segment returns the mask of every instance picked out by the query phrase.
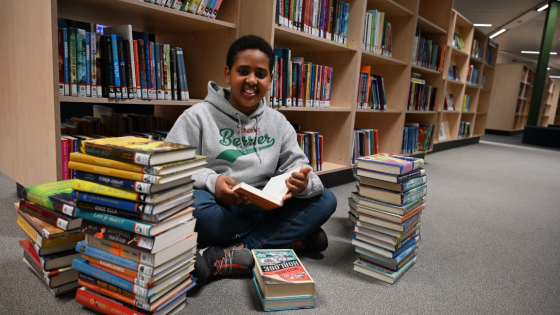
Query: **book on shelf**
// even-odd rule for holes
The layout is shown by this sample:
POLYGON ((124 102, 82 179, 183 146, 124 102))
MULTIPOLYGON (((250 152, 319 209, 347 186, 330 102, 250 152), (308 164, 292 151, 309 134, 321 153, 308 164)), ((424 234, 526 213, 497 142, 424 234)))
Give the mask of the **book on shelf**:
POLYGON ((438 88, 433 86, 427 85, 426 84, 425 80, 413 77, 412 78, 409 87, 407 105, 407 111, 433 111, 436 105, 438 88))
POLYGON ((441 72, 442 70, 445 57, 446 45, 438 43, 433 40, 424 38, 421 35, 421 29, 419 26, 416 30, 413 46, 412 63, 418 66, 430 69, 436 71, 441 72))
POLYGON ((424 159, 412 157, 407 157, 399 155, 383 154, 377 154, 368 156, 357 158, 357 167, 367 170, 381 172, 390 174, 401 175, 422 168, 424 165, 424 159))
POLYGON ((283 205, 283 197, 289 192, 285 182, 290 176, 291 178, 293 172, 299 172, 305 166, 301 165, 289 170, 283 174, 272 177, 267 183, 262 190, 261 190, 243 182, 232 188, 234 192, 244 195, 251 201, 251 203, 265 210, 270 210, 278 208, 283 205))
POLYGON ((124 162, 150 166, 194 158, 195 147, 167 142, 134 137, 118 137, 116 138, 111 138, 82 141, 80 144, 80 152, 86 154, 113 159, 124 162))
POLYGON ((395 271, 385 268, 362 259, 359 259, 354 262, 354 270, 365 275, 369 276, 388 283, 393 284, 416 262, 416 256, 408 262, 399 270, 395 272, 395 271))
POLYGON ((313 131, 306 131, 296 130, 297 140, 300 147, 303 151, 309 162, 309 166, 312 167, 313 171, 323 171, 323 136, 319 132, 313 131))
POLYGON ((293 250, 289 249, 253 249, 252 253, 255 260, 255 264, 253 271, 258 284, 265 299, 299 296, 315 296, 315 283, 293 250))
POLYGON ((454 32, 453 39, 453 47, 461 51, 465 51, 465 45, 464 38, 461 34, 455 33, 454 32))
POLYGON ((473 42, 471 56, 477 59, 482 59, 484 54, 484 47, 481 43, 481 42, 476 39, 473 39, 473 42))
POLYGON ((358 98, 356 104, 356 108, 361 109, 366 109, 387 110, 387 102, 384 83, 383 77, 380 75, 374 75, 370 74, 371 70, 371 66, 361 66, 358 88, 358 98))
POLYGON ((50 289, 58 287, 78 280, 78 272, 67 266, 48 270, 43 269, 42 257, 38 255, 30 240, 25 239, 19 241, 20 246, 24 249, 23 257, 24 263, 43 279, 45 283, 50 289))
POLYGON ((356 128, 353 133, 352 150, 352 155, 351 164, 354 165, 357 158, 378 153, 378 130, 374 129, 360 128, 356 128))
POLYGON ((446 95, 444 103, 444 110, 454 111, 455 110, 454 103, 454 97, 452 93, 446 93, 446 95))
POLYGON ((264 311, 277 311, 288 310, 303 309, 314 308, 316 305, 316 300, 314 296, 294 296, 290 297, 270 298, 264 298, 262 291, 256 279, 256 275, 251 279, 260 303, 264 311))
POLYGON ((392 57, 392 27, 391 23, 385 20, 386 14, 377 10, 367 10, 365 18, 365 26, 363 34, 363 43, 362 47, 364 50, 388 57, 392 57))

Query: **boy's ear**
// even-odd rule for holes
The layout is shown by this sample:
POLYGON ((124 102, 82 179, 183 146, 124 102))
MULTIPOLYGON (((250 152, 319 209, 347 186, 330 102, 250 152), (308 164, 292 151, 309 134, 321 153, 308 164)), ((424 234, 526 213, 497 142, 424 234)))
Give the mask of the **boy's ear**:
POLYGON ((225 81, 227 84, 231 84, 231 80, 230 76, 231 72, 228 66, 225 66, 224 72, 225 80, 225 81))
POLYGON ((270 81, 269 81, 267 90, 270 90, 271 88, 272 80, 274 79, 274 75, 272 72, 270 75, 270 81))

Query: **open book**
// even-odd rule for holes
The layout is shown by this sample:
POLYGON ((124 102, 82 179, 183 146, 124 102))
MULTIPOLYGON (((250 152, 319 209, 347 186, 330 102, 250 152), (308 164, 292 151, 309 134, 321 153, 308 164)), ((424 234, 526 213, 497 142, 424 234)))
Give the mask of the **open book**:
POLYGON ((288 193, 288 189, 285 183, 285 180, 290 177, 293 172, 298 172, 305 166, 301 165, 292 169, 283 174, 271 178, 262 191, 246 183, 241 183, 232 188, 232 190, 247 197, 254 204, 264 209, 269 210, 281 207, 283 204, 282 198, 288 193))

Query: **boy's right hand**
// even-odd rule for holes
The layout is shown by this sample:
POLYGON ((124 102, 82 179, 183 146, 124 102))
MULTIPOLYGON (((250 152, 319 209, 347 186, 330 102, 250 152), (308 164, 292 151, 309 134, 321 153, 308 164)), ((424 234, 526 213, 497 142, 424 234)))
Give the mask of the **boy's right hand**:
POLYGON ((243 204, 247 204, 250 202, 248 198, 244 196, 233 191, 232 188, 238 184, 234 179, 226 175, 220 175, 216 181, 215 190, 215 195, 216 199, 223 203, 227 205, 243 204))

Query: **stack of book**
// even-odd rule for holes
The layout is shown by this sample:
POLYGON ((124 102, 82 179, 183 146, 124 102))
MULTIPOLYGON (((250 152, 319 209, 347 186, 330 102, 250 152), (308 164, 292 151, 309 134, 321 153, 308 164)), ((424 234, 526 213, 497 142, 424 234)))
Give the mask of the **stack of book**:
POLYGON ((195 155, 195 147, 134 137, 123 137, 89 140, 80 142, 80 152, 72 152, 69 167, 76 172, 72 185, 72 196, 76 201, 76 216, 82 218, 81 231, 85 233, 85 241, 79 242, 75 248, 81 255, 73 261, 72 267, 79 271, 79 284, 84 287, 78 290, 76 300, 87 307, 106 314, 118 310, 127 314, 167 314, 184 308, 187 292, 196 285, 196 278, 192 277, 197 240, 197 234, 194 230, 196 220, 193 216, 193 186, 192 175, 203 170, 206 163, 205 157, 195 155))
POLYGON ((262 307, 264 311, 278 311, 283 310, 313 308, 316 304, 315 291, 315 283, 293 250, 289 249, 264 249, 260 250, 251 250, 255 261, 255 265, 253 269, 253 277, 252 281, 262 307))
POLYGON ((359 183, 349 199, 350 210, 348 215, 355 225, 352 242, 359 257, 354 263, 354 270, 371 277, 393 284, 415 263, 420 237, 419 221, 421 213, 425 207, 427 189, 425 172, 423 168, 424 160, 419 158, 382 154, 358 158, 356 174, 359 178, 359 183))
POLYGON ((70 195, 72 180, 29 186, 23 190, 23 197, 15 206, 18 212, 17 223, 27 235, 28 239, 18 241, 24 250, 23 262, 42 279, 52 294, 55 296, 74 291, 78 288, 78 272, 71 267, 72 261, 77 255, 74 249, 78 241, 84 240, 84 234, 79 231, 82 220, 74 217, 75 204, 70 195))

